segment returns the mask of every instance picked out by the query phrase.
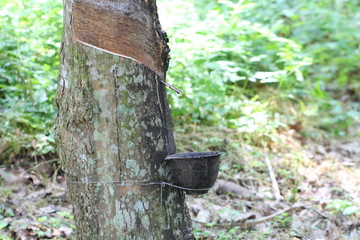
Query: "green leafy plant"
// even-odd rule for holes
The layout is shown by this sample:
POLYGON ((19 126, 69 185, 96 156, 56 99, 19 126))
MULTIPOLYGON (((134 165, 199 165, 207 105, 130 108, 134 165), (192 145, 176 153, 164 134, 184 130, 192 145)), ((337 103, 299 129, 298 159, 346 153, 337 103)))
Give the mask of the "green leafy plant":
POLYGON ((52 127, 56 111, 54 104, 56 85, 58 61, 58 54, 62 29, 61 12, 61 6, 59 1, 46 1, 36 2, 29 0, 24 0, 15 2, 5 0, 0 3, 0 99, 1 106, 0 111, 0 140, 6 139, 7 147, 1 154, 1 158, 17 155, 26 154, 36 155, 54 153, 52 127))
MULTIPOLYGON (((283 82, 296 83, 301 73, 299 69, 309 63, 299 54, 301 47, 291 40, 279 37, 270 32, 266 26, 252 23, 242 18, 241 14, 246 10, 239 4, 233 4, 229 1, 223 1, 217 5, 207 14, 203 16, 200 10, 190 3, 175 7, 185 11, 190 12, 194 22, 204 21, 204 24, 199 24, 195 27, 189 25, 190 21, 180 17, 174 20, 175 24, 168 31, 170 36, 173 55, 169 72, 169 80, 174 82, 185 91, 184 97, 176 98, 171 98, 173 106, 173 116, 179 116, 180 120, 200 122, 204 124, 221 123, 226 126, 235 128, 250 124, 255 120, 265 118, 264 122, 268 122, 268 112, 262 113, 256 107, 252 108, 257 115, 253 117, 242 111, 242 107, 250 103, 246 98, 241 98, 242 94, 254 94, 253 89, 269 84, 279 85, 283 82), (210 93, 212 97, 208 99, 210 93)), ((261 107, 260 103, 255 99, 254 103, 261 107)), ((161 14, 166 18, 166 12, 161 14)), ((280 124, 275 124, 276 128, 280 124)))
POLYGON ((242 237, 239 233, 240 229, 239 227, 234 227, 227 231, 222 231, 217 234, 216 239, 221 240, 240 239, 242 239, 242 237))
POLYGON ((282 213, 282 214, 276 217, 275 218, 276 225, 283 228, 288 228, 290 225, 292 221, 292 217, 287 213, 282 213))
POLYGON ((198 228, 194 228, 194 235, 196 239, 208 239, 206 238, 210 237, 211 233, 210 231, 202 231, 202 230, 198 228))
POLYGON ((9 222, 6 220, 0 220, 0 230, 8 226, 9 222))
POLYGON ((38 229, 37 234, 39 238, 43 238, 47 235, 51 235, 51 229, 47 229, 46 231, 39 230, 38 229))
MULTIPOLYGON (((262 142, 278 142, 278 132, 298 122, 304 123, 303 136, 311 136, 319 130, 342 136, 347 134, 347 128, 355 122, 360 122, 358 109, 346 107, 326 92, 329 87, 344 86, 358 92, 360 87, 355 80, 359 78, 357 63, 360 55, 357 45, 359 33, 358 4, 354 0, 328 1, 309 0, 305 2, 277 1, 238 1, 222 0, 174 1, 163 0, 159 2, 160 17, 167 20, 162 22, 169 35, 172 57, 167 79, 183 90, 184 94, 180 97, 169 94, 175 125, 182 126, 189 124, 215 125, 239 130, 248 144, 258 145, 262 142), (291 107, 284 107, 284 102, 300 111, 295 116, 291 107)), ((39 2, 31 0, 13 1, 5 0, 1 2, 0 19, 0 122, 0 144, 7 147, 1 155, 3 159, 18 155, 38 155, 54 153, 54 145, 52 127, 56 112, 54 103, 62 26, 61 7, 60 2, 47 0, 39 2)))
POLYGON ((359 211, 360 209, 351 202, 347 200, 337 199, 333 199, 326 207, 326 209, 329 209, 332 213, 336 214, 341 213, 348 216, 348 215, 359 214, 359 211))
MULTIPOLYGON (((316 136, 322 134, 326 137, 333 135, 343 136, 347 134, 348 127, 360 121, 359 110, 347 108, 327 92, 326 86, 340 83, 336 79, 341 68, 336 61, 341 58, 344 65, 349 55, 357 56, 355 37, 358 31, 354 28, 338 28, 334 21, 340 21, 342 25, 350 24, 356 12, 352 9, 346 13, 341 11, 347 9, 347 3, 356 7, 350 0, 334 8, 335 1, 324 2, 312 0, 307 3, 276 1, 270 3, 266 1, 216 1, 210 0, 169 2, 164 0, 160 2, 160 16, 167 20, 163 22, 170 37, 170 44, 172 51, 172 58, 167 78, 185 92, 181 97, 169 94, 174 122, 179 126, 190 123, 220 126, 239 130, 248 144, 260 145, 261 142, 281 142, 278 137, 278 132, 299 123, 304 127, 298 130, 305 136, 316 136), (334 44, 341 46, 348 41, 339 36, 351 35, 351 43, 347 49, 340 48, 330 52, 325 48, 316 52, 316 47, 334 44), (311 31, 320 31, 326 36, 337 30, 338 36, 329 36, 331 40, 319 38, 317 34, 310 34, 311 31), (324 20, 336 15, 337 19, 325 24, 324 30, 324 20), (335 68, 334 74, 328 74, 330 65, 335 68), (318 16, 313 15, 313 8, 320 10, 318 16), (304 20, 305 16, 311 19, 311 24, 304 20), (327 54, 326 61, 322 56, 327 54), (182 18, 186 13, 187 19, 182 18), (342 50, 341 54, 335 53, 342 50), (325 76, 320 76, 320 71, 325 76), (176 10, 177 14, 172 13, 176 10)), ((345 82, 353 83, 349 75, 345 82)), ((354 62, 349 62, 349 68, 353 65, 354 62)))

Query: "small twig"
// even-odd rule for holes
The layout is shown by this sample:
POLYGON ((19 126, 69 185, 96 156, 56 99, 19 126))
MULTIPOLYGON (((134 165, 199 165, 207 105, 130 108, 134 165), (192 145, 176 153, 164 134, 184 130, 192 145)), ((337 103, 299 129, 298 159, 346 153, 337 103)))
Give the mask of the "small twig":
POLYGON ((330 217, 321 212, 316 209, 312 209, 312 210, 323 218, 325 219, 329 219, 330 221, 330 217))
POLYGON ((56 168, 54 173, 52 177, 52 181, 53 183, 56 182, 56 179, 58 175, 59 170, 61 169, 61 164, 60 166, 56 168))
MULTIPOLYGON (((251 220, 244 222, 240 222, 225 224, 218 224, 212 225, 210 226, 221 228, 235 228, 233 227, 249 228, 255 226, 255 225, 269 221, 280 215, 284 213, 287 213, 299 208, 302 208, 307 207, 313 205, 311 204, 302 204, 304 205, 293 206, 280 211, 275 213, 268 216, 253 220, 251 220)), ((193 219, 191 220, 204 226, 210 225, 207 223, 201 222, 193 219)))
POLYGON ((311 238, 307 235, 303 234, 298 230, 294 228, 291 230, 296 234, 291 234, 292 237, 294 237, 307 240, 311 240, 311 238))
POLYGON ((272 184, 273 189, 276 201, 279 201, 283 199, 283 197, 281 195, 278 183, 276 179, 276 178, 271 162, 266 153, 264 153, 265 159, 265 160, 270 177, 272 184))
POLYGON ((45 164, 51 163, 54 162, 59 161, 59 159, 53 159, 49 160, 41 162, 33 167, 32 167, 29 169, 25 171, 29 172, 45 164))

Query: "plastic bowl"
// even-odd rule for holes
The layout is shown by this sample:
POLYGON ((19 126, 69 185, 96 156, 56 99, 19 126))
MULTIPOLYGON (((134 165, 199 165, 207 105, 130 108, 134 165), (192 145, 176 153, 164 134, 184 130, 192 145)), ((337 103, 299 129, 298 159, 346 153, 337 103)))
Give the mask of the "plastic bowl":
POLYGON ((217 178, 219 170, 221 151, 214 151, 212 152, 197 152, 179 153, 167 156, 164 160, 168 161, 172 172, 172 180, 174 184, 183 188, 188 188, 185 193, 192 195, 197 195, 207 193, 209 188, 213 186, 217 178))

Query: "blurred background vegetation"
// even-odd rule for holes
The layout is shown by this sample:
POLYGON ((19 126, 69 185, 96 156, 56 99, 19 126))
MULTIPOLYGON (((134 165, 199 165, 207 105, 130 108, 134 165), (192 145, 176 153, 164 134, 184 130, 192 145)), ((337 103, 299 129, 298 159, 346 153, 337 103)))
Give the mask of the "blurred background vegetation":
MULTIPOLYGON (((185 92, 180 96, 168 90, 178 151, 196 151, 219 150, 223 152, 219 178, 232 181, 252 191, 250 195, 260 199, 253 209, 265 209, 261 215, 270 213, 264 207, 272 206, 263 199, 272 199, 270 179, 267 172, 272 163, 285 204, 291 205, 295 202, 323 198, 324 189, 328 189, 330 198, 324 200, 328 205, 321 204, 322 209, 339 221, 335 224, 322 226, 324 234, 331 234, 328 230, 333 229, 346 235, 353 230, 360 235, 359 218, 359 185, 360 150, 360 2, 356 0, 305 0, 301 1, 281 0, 158 0, 158 9, 162 25, 170 37, 171 59, 167 80, 185 92)), ((22 165, 32 163, 37 167, 47 162, 52 164, 57 161, 54 141, 53 126, 56 115, 55 101, 62 26, 62 9, 60 0, 0 0, 0 167, 22 165)), ((214 228, 203 229, 194 227, 196 237, 201 240, 211 236, 220 239, 259 239, 272 234, 278 239, 289 239, 291 230, 288 225, 296 220, 284 215, 274 220, 272 233, 267 230, 242 232, 237 228, 213 233, 214 228), (282 238, 278 238, 285 228, 289 234, 282 238)), ((232 196, 215 198, 212 194, 202 196, 207 202, 228 201, 234 213, 243 214, 238 207, 241 202, 231 203, 232 196)), ((302 226, 320 226, 312 223, 307 215, 299 220, 302 226)), ((54 163, 56 170, 44 176, 57 176, 60 167, 54 163)), ((203 221, 210 221, 208 215, 203 221)))
MULTIPOLYGON (((309 0, 303 1, 277 0, 272 1, 258 0, 158 0, 159 14, 163 26, 169 35, 172 58, 167 80, 185 92, 181 97, 169 91, 175 131, 180 134, 199 129, 228 129, 236 131, 238 140, 254 146, 268 146, 276 142, 281 143, 280 132, 292 129, 302 138, 321 142, 333 138, 349 137, 349 127, 359 124, 360 72, 360 3, 356 0, 309 0)), ((24 0, 18 1, 0 0, 0 156, 5 164, 23 157, 54 156, 53 122, 56 116, 55 100, 62 25, 61 1, 39 0, 24 0)), ((207 138, 216 145, 221 145, 223 138, 207 138)))

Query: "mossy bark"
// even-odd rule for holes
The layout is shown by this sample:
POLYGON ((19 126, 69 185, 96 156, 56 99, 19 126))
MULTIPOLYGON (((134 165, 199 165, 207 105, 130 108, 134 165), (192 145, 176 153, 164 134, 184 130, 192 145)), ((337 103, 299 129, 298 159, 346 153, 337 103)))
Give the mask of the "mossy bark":
POLYGON ((125 58, 82 44, 76 40, 73 24, 74 1, 64 0, 64 30, 62 42, 57 100, 58 114, 56 121, 56 138, 58 150, 68 181, 68 192, 74 209, 77 239, 193 239, 190 219, 186 205, 184 192, 178 189, 167 187, 163 189, 163 205, 160 207, 160 185, 142 186, 138 185, 126 186, 108 183, 114 181, 141 181, 160 182, 169 177, 170 171, 164 163, 164 156, 175 153, 175 147, 165 86, 158 80, 166 75, 168 49, 166 43, 166 37, 163 33, 158 22, 155 1, 147 0, 113 0, 103 1, 122 7, 136 3, 137 9, 146 13, 137 13, 136 19, 143 14, 150 15, 153 22, 155 39, 160 47, 162 64, 147 66, 138 61, 125 58), (154 71, 150 66, 162 66, 154 71))

